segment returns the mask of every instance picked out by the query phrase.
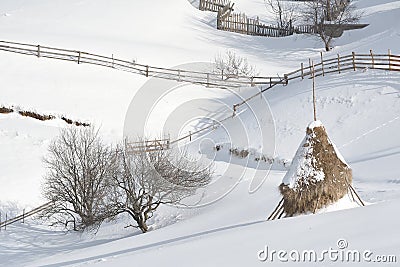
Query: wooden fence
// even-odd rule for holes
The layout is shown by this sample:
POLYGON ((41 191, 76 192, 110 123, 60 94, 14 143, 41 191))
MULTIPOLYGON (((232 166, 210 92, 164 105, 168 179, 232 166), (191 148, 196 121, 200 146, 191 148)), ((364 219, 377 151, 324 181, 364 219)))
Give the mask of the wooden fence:
POLYGON ((221 9, 227 6, 229 6, 231 9, 233 6, 229 0, 200 0, 199 7, 200 10, 205 11, 210 11, 217 12, 221 9))
POLYGON ((210 72, 203 72, 155 67, 134 62, 118 59, 117 58, 98 55, 80 51, 55 48, 45 46, 19 43, 14 42, 0 41, 0 51, 4 51, 21 54, 35 56, 39 58, 49 58, 75 62, 78 64, 89 64, 117 69, 149 77, 149 76, 165 79, 203 85, 208 87, 231 88, 263 86, 281 81, 279 77, 263 77, 237 76, 233 77, 228 75, 210 72))
POLYGON ((28 212, 26 214, 24 211, 21 215, 8 219, 6 214, 5 219, 5 221, 0 221, 0 230, 4 227, 5 231, 7 226, 14 223, 19 221, 23 221, 23 223, 25 219, 30 217, 43 211, 46 209, 50 208, 54 203, 52 202, 48 202, 36 208, 35 208, 28 212))
POLYGON ((126 141, 125 143, 125 147, 126 151, 128 154, 132 154, 144 152, 149 152, 161 150, 166 150, 170 149, 170 138, 166 138, 164 139, 145 140, 136 142, 130 142, 126 141))
POLYGON ((387 54, 374 54, 371 49, 370 52, 366 54, 357 54, 353 52, 351 54, 343 56, 337 55, 335 58, 323 59, 323 54, 321 51, 319 62, 315 63, 313 68, 311 60, 309 60, 308 64, 301 63, 300 69, 286 74, 284 76, 285 81, 289 82, 291 80, 300 78, 304 80, 304 77, 315 75, 315 77, 322 76, 331 73, 339 73, 350 70, 356 71, 358 69, 374 69, 390 71, 400 71, 400 55, 393 55, 389 49, 387 54))
POLYGON ((276 26, 264 24, 265 23, 260 22, 259 18, 250 18, 244 13, 239 14, 237 13, 227 12, 223 9, 219 9, 217 17, 217 29, 225 31, 235 32, 238 33, 255 36, 278 37, 283 37, 292 35, 295 33, 300 34, 309 33, 307 34, 315 33, 316 29, 314 26, 310 25, 289 26, 288 28, 281 28, 276 26))
MULTIPOLYGON (((300 68, 292 72, 283 75, 283 78, 280 84, 287 84, 292 80, 299 79, 310 78, 314 75, 315 77, 322 76, 333 73, 340 73, 351 70, 355 71, 358 69, 373 69, 389 71, 400 71, 400 55, 393 55, 389 49, 387 54, 374 54, 372 50, 370 50, 369 54, 357 54, 354 52, 345 56, 337 54, 337 56, 332 58, 326 59, 322 58, 324 53, 320 52, 320 58, 319 62, 314 62, 309 59, 308 63, 301 63, 300 68)), ((241 106, 245 104, 252 99, 262 94, 266 91, 275 86, 276 84, 260 90, 260 92, 234 105, 234 109, 235 111, 241 106)))

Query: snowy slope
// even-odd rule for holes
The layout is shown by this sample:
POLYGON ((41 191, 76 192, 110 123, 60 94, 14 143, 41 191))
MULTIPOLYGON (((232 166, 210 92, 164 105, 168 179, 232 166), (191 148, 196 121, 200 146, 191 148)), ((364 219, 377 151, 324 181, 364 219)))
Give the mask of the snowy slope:
MULTIPOLYGON (((400 144, 397 134, 400 130, 400 74, 365 69, 317 78, 317 111, 331 138, 353 170, 354 184, 361 197, 372 205, 365 207, 269 222, 264 221, 280 199, 277 187, 286 173, 282 165, 267 166, 255 164, 253 159, 243 160, 230 156, 227 147, 215 155, 219 183, 204 194, 210 201, 224 195, 221 200, 197 209, 162 208, 152 221, 152 231, 142 234, 132 229, 122 229, 128 220, 104 225, 96 236, 89 234, 66 233, 30 221, 26 224, 15 224, 0 232, 0 266, 59 266, 70 265, 129 266, 135 264, 178 266, 251 266, 266 264, 257 260, 257 252, 267 245, 272 249, 315 249, 320 251, 334 246, 339 238, 346 238, 351 249, 368 249, 377 254, 397 254, 400 261, 400 233, 398 229, 400 218, 396 212, 400 198, 400 144), (251 194, 249 188, 256 175, 264 182, 258 191, 251 194)), ((69 48, 107 55, 151 65, 170 67, 193 61, 210 62, 218 54, 230 49, 247 58, 265 75, 283 74, 297 68, 310 57, 318 62, 322 45, 313 39, 300 36, 272 39, 217 31, 213 28, 216 13, 198 11, 186 0, 110 1, 86 0, 1 0, 0 5, 0 25, 1 39, 69 48)), ((0 52, 0 104, 15 105, 45 113, 65 115, 71 118, 100 125, 107 141, 115 141, 122 137, 125 114, 134 95, 147 80, 143 77, 114 70, 0 52)), ((293 81, 287 86, 278 86, 266 92, 263 99, 257 98, 234 119, 224 124, 230 135, 219 129, 206 136, 214 142, 252 150, 261 153, 274 153, 268 156, 291 160, 304 135, 306 126, 312 119, 311 80, 293 81), (259 114, 268 114, 270 109, 275 123, 259 114), (269 134, 272 130, 277 135, 260 138, 260 132, 269 134)), ((41 205, 40 188, 44 171, 41 161, 51 140, 65 124, 61 121, 40 122, 13 114, 0 114, 0 211, 41 205)), ((347 32, 332 52, 325 53, 324 58, 354 51, 367 52, 371 49, 384 53, 391 47, 393 54, 400 54, 398 46, 400 27, 398 19, 400 8, 397 0, 364 0, 357 3, 366 15, 362 21, 372 24, 363 30, 347 32)), ((176 98, 167 98, 170 108, 181 105, 183 99, 197 98, 200 106, 192 114, 229 114, 232 103, 237 102, 235 92, 207 89, 187 85, 176 98), (225 110, 209 101, 214 98, 220 100, 225 110)), ((262 15, 263 0, 242 1, 236 1, 237 10, 256 15, 262 15)), ((244 96, 258 90, 251 89, 238 92, 244 96)), ((213 150, 209 146, 202 152, 207 156, 213 150)), ((325 266, 337 266, 326 261, 325 266)), ((311 266, 307 263, 296 265, 311 266)))

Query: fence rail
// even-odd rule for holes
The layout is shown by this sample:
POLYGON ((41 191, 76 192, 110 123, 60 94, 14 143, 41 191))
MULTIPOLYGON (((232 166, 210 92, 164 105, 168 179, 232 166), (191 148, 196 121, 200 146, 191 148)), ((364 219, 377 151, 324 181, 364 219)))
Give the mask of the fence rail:
POLYGON ((28 212, 27 213, 23 212, 24 213, 20 215, 9 219, 7 219, 4 221, 0 222, 0 229, 4 227, 5 228, 9 225, 19 221, 22 221, 46 209, 50 207, 55 203, 52 202, 48 202, 44 204, 36 208, 35 208, 28 212))
POLYGON ((181 82, 185 82, 203 85, 208 87, 229 88, 249 87, 258 86, 264 86, 279 81, 280 77, 261 77, 239 76, 235 76, 211 72, 204 72, 156 67, 119 59, 112 57, 103 56, 80 51, 56 48, 45 46, 20 43, 4 41, 0 41, 0 51, 4 51, 21 54, 35 56, 39 58, 48 58, 75 62, 78 64, 89 64, 117 69, 149 77, 149 76, 181 82))

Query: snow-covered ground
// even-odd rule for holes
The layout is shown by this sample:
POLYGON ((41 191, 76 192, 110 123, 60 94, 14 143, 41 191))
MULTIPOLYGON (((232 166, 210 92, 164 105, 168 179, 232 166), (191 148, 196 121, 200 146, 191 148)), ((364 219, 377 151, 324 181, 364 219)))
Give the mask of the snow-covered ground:
MULTIPOLYGON (((90 233, 66 233, 31 220, 24 224, 17 223, 0 232, 0 266, 60 266, 69 265, 130 266, 134 264, 152 266, 254 266, 272 263, 258 260, 260 250, 312 250, 337 249, 337 240, 346 239, 349 249, 370 250, 376 255, 396 255, 400 262, 400 239, 398 207, 400 203, 400 139, 400 73, 365 69, 317 78, 317 116, 324 124, 329 135, 353 170, 353 183, 362 198, 370 204, 366 207, 346 209, 352 207, 346 199, 317 214, 268 222, 264 221, 281 199, 277 189, 288 168, 282 164, 255 163, 254 158, 242 159, 229 156, 230 146, 290 161, 304 136, 306 127, 312 118, 311 80, 295 80, 287 86, 278 86, 264 93, 264 98, 257 97, 234 119, 227 121, 222 128, 206 135, 210 143, 192 143, 199 146, 204 156, 214 159, 219 182, 203 194, 212 204, 190 209, 163 207, 150 222, 152 230, 143 235, 131 228, 124 229, 127 219, 103 225, 96 236, 90 233), (210 148, 213 143, 222 144, 224 148, 217 153, 210 148), (262 186, 253 193, 251 185, 256 180, 262 186)), ((1 0, 0 5, 0 39, 74 49, 107 55, 155 66, 170 67, 192 62, 211 62, 219 54, 231 49, 247 59, 265 76, 290 72, 311 58, 318 61, 322 45, 314 39, 300 35, 282 38, 263 38, 218 31, 214 27, 216 14, 197 10, 186 0, 108 1, 100 0, 1 0)), ((106 68, 0 52, 0 105, 15 106, 48 114, 56 114, 99 125, 107 141, 119 142, 123 135, 126 114, 133 98, 149 78, 106 68)), ((42 204, 41 185, 45 171, 42 161, 50 142, 66 124, 60 120, 42 122, 13 114, 0 114, 0 211, 11 214, 42 204)), ((362 21, 371 24, 365 29, 346 32, 331 52, 324 53, 324 58, 353 51, 367 53, 371 49, 377 52, 399 54, 400 28, 400 1, 388 0, 363 0, 356 3, 364 13, 362 21)), ((170 96, 164 95, 157 110, 171 112, 173 121, 184 121, 179 130, 188 131, 199 115, 218 118, 230 113, 232 105, 241 97, 255 93, 259 89, 244 89, 231 91, 188 85, 175 89, 170 96), (190 117, 195 120, 187 124, 190 117)), ((263 0, 238 1, 234 2, 236 10, 261 16, 265 13, 263 0)), ((325 260, 321 266, 334 266, 345 263, 325 260)), ((374 267, 382 264, 368 263, 374 267)), ((298 265, 311 266, 308 262, 298 265)))

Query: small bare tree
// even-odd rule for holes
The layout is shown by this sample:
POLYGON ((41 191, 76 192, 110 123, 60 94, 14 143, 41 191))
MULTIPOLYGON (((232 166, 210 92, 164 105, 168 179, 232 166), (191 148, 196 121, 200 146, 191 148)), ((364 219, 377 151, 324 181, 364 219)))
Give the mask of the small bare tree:
POLYGON ((48 153, 44 160, 46 166, 48 171, 44 182, 43 191, 43 195, 48 201, 53 201, 55 205, 50 209, 46 210, 44 216, 52 220, 53 224, 64 224, 67 229, 72 222, 72 229, 77 230, 81 230, 93 227, 99 226, 104 220, 110 216, 105 200, 110 187, 110 179, 117 168, 114 154, 110 147, 106 146, 99 135, 99 131, 91 127, 79 128, 75 127, 71 127, 61 131, 60 136, 49 146, 48 153))
POLYGON ((215 68, 214 73, 221 75, 227 79, 232 78, 237 78, 242 76, 248 77, 252 77, 258 75, 255 66, 249 64, 246 58, 239 56, 233 51, 226 51, 225 55, 218 55, 215 59, 215 68))
POLYGON ((270 12, 274 15, 275 19, 276 22, 279 28, 284 29, 291 29, 293 24, 297 19, 297 15, 296 11, 298 6, 297 3, 279 0, 265 0, 265 3, 269 12, 270 12))
POLYGON ((334 38, 339 38, 342 34, 344 29, 344 25, 358 22, 361 17, 361 14, 356 12, 355 7, 352 0, 315 0, 313 1, 306 2, 306 7, 303 12, 303 20, 305 23, 314 27, 314 31, 313 35, 316 36, 324 42, 325 48, 326 51, 330 51, 334 38))
POLYGON ((148 221, 160 205, 165 204, 177 204, 185 198, 194 194, 196 190, 208 184, 212 175, 211 166, 204 167, 193 161, 188 161, 186 153, 182 154, 178 154, 170 150, 160 150, 148 151, 144 148, 134 153, 128 154, 124 151, 119 152, 120 171, 116 173, 113 179, 113 193, 110 200, 112 204, 115 216, 122 213, 128 213, 136 223, 138 228, 143 232, 148 232, 148 221))

